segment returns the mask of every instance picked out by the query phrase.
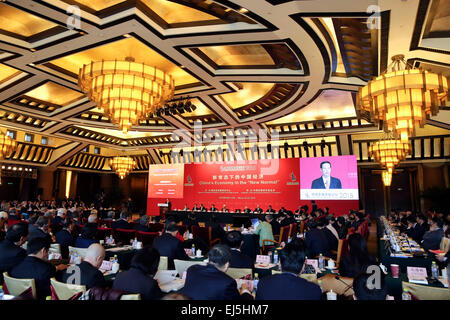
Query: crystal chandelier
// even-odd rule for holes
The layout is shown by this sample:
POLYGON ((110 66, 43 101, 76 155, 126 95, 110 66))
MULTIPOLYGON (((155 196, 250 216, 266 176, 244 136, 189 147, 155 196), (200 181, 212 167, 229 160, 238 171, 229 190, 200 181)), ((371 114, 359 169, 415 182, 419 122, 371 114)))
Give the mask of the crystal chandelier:
POLYGON ((124 177, 128 175, 134 168, 136 166, 136 162, 130 157, 115 157, 110 160, 110 165, 113 170, 119 175, 120 179, 124 179, 124 177))
POLYGON ((83 66, 80 70, 78 80, 78 84, 91 100, 95 101, 98 107, 104 109, 105 113, 109 116, 113 123, 118 124, 123 133, 127 133, 132 125, 137 125, 139 121, 146 117, 154 114, 158 110, 163 107, 165 102, 173 97, 175 85, 172 76, 157 68, 140 63, 136 63, 133 58, 127 57, 124 62, 116 60, 92 62, 83 66))
MULTIPOLYGON (((4 134, 0 131, 0 160, 2 160, 6 158, 11 155, 11 154, 15 149, 17 145, 15 139, 14 141, 11 137, 4 134)), ((0 167, 0 186, 1 184, 1 165, 0 167)))
POLYGON ((368 150, 370 158, 371 156, 376 161, 380 163, 388 172, 392 173, 395 166, 401 161, 405 159, 407 155, 409 155, 411 151, 409 142, 403 142, 399 139, 397 139, 393 133, 388 133, 380 140, 371 144, 368 150))
POLYGON ((393 173, 385 170, 383 171, 382 172, 382 178, 384 186, 390 186, 392 181, 392 177, 393 173))
POLYGON ((444 101, 448 93, 448 87, 447 78, 441 74, 437 74, 430 72, 412 68, 404 61, 404 55, 397 55, 392 58, 393 62, 384 73, 370 81, 367 85, 359 89, 357 97, 357 107, 370 113, 371 121, 379 122, 382 121, 386 124, 384 127, 386 131, 396 131, 399 135, 402 142, 408 142, 408 137, 415 136, 415 127, 417 124, 423 127, 428 116, 437 114, 440 106, 444 101))

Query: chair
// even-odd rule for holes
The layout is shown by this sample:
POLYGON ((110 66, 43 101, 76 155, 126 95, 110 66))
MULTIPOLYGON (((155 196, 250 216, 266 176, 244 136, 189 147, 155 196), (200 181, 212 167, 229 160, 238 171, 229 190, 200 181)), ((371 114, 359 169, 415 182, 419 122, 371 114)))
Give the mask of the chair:
POLYGON ((120 297, 120 300, 141 300, 141 295, 139 294, 125 294, 120 297))
POLYGON ((367 240, 367 239, 369 235, 368 223, 369 222, 365 221, 361 223, 361 224, 358 228, 356 232, 360 234, 367 240))
POLYGON ((159 236, 159 233, 157 232, 148 232, 138 231, 137 230, 136 235, 137 240, 143 243, 143 246, 148 245, 150 245, 151 246, 155 238, 159 236))
POLYGON ((336 256, 336 267, 338 268, 342 257, 346 255, 348 252, 348 239, 339 239, 338 242, 338 248, 336 256))
POLYGON ((107 237, 108 237, 113 234, 113 230, 112 228, 108 228, 98 227, 97 230, 96 237, 94 237, 98 240, 103 240, 107 237))
POLYGON ((21 222, 21 220, 14 220, 8 219, 8 228, 13 225, 21 222))
POLYGON ((228 268, 227 272, 225 273, 234 279, 238 279, 243 278, 249 275, 250 275, 250 279, 252 279, 252 269, 250 268, 228 268))
POLYGON ((158 270, 168 270, 168 257, 164 256, 162 256, 161 255, 160 260, 158 267, 158 270))
POLYGON ((445 253, 447 253, 449 251, 450 247, 450 239, 446 237, 443 237, 440 244, 440 250, 441 250, 445 253))
POLYGON ((59 243, 54 243, 50 244, 49 252, 52 253, 62 254, 61 253, 61 247, 59 243))
POLYGON ((414 296, 419 300, 450 300, 450 290, 447 288, 432 287, 430 286, 416 284, 402 281, 402 287, 403 289, 407 288, 409 293, 410 293, 414 296))
POLYGON ((136 230, 130 230, 118 228, 114 231, 116 239, 117 242, 121 242, 123 245, 127 245, 131 243, 129 242, 136 237, 136 230))
POLYGON ((70 252, 77 253, 83 260, 86 256, 88 248, 80 248, 69 246, 69 254, 70 252))
POLYGON ((342 295, 346 297, 351 297, 354 293, 352 286, 353 284, 353 278, 341 277, 340 276, 338 281, 335 274, 326 274, 326 275, 320 278, 319 280, 321 280, 322 284, 322 288, 323 292, 327 292, 331 290, 334 292, 338 295, 342 295))
POLYGON ((290 225, 279 228, 281 229, 280 230, 280 234, 278 237, 278 242, 277 240, 263 239, 263 242, 262 253, 268 252, 265 250, 272 248, 276 246, 280 246, 283 241, 286 243, 287 243, 289 237, 290 225), (266 242, 274 243, 272 244, 266 245, 266 242))
POLYGON ((194 238, 199 238, 203 240, 211 247, 215 244, 221 241, 219 240, 221 239, 212 239, 212 229, 213 228, 209 227, 192 226, 192 233, 194 238))
POLYGON ((37 295, 35 281, 34 279, 19 279, 11 277, 7 272, 3 272, 4 282, 4 289, 5 293, 15 296, 25 296, 29 295, 36 299, 37 295))
POLYGON ((198 264, 206 264, 202 261, 196 261, 182 260, 174 259, 174 262, 175 268, 177 271, 180 277, 182 277, 184 273, 190 266, 198 264))
POLYGON ((150 223, 148 226, 148 227, 151 233, 152 232, 160 232, 164 230, 164 224, 160 223, 150 223))
POLYGON ((52 295, 52 300, 74 300, 78 299, 81 294, 85 292, 86 292, 86 286, 82 285, 69 284, 57 281, 54 277, 50 279, 51 284, 50 289, 51 287, 52 295))

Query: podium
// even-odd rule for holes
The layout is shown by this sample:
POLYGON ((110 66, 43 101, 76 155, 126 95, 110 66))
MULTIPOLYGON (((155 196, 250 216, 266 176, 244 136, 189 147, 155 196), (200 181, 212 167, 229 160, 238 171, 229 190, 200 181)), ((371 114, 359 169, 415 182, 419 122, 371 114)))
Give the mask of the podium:
POLYGON ((161 219, 165 220, 166 218, 166 214, 170 212, 171 208, 171 203, 158 203, 158 207, 160 208, 160 215, 161 219))

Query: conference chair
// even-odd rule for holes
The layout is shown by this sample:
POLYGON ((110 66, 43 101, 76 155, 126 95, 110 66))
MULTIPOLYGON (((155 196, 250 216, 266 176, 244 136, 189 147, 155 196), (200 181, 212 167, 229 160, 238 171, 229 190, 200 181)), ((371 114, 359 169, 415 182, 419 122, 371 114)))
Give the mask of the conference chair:
POLYGON ((246 278, 244 277, 250 276, 250 281, 252 278, 252 269, 250 268, 227 268, 229 269, 225 273, 234 279, 246 278))
POLYGON ((430 287, 432 286, 422 285, 416 284, 402 281, 402 288, 404 289, 406 288, 410 294, 419 300, 450 300, 450 291, 448 288, 430 287))
POLYGON ((445 253, 447 253, 449 251, 450 247, 450 239, 446 237, 443 237, 440 244, 440 250, 441 250, 445 253))
POLYGON ((8 219, 8 228, 13 225, 21 222, 21 220, 14 220, 8 219))
POLYGON ((206 265, 205 264, 203 261, 196 261, 182 260, 174 259, 174 262, 175 268, 180 276, 181 278, 186 270, 193 265, 200 264, 206 265))
POLYGON ((338 246, 337 251, 333 250, 331 252, 336 255, 336 267, 338 268, 342 257, 344 257, 348 252, 348 239, 339 239, 338 242, 338 246))
POLYGON ((151 246, 155 238, 159 236, 159 233, 157 232, 151 232, 137 231, 136 233, 136 237, 138 241, 142 242, 144 247, 145 246, 147 245, 151 246))
POLYGON ((160 260, 158 267, 158 270, 168 270, 168 257, 166 256, 162 256, 161 255, 160 260))
POLYGON ((113 229, 111 228, 98 227, 97 230, 96 236, 96 240, 105 240, 105 238, 110 236, 113 235, 113 229))
POLYGON ((11 277, 6 271, 3 274, 4 281, 4 285, 3 289, 6 294, 9 294, 14 296, 31 297, 36 300, 37 294, 36 287, 34 279, 19 279, 11 277))
POLYGON ((124 245, 129 245, 132 239, 134 239, 136 236, 136 230, 129 230, 125 229, 117 228, 114 233, 114 235, 116 239, 117 242, 120 242, 124 245))
POLYGON ((263 245, 261 250, 262 254, 264 254, 270 249, 280 246, 282 242, 288 243, 287 242, 289 237, 290 225, 279 228, 281 229, 280 230, 280 235, 274 236, 275 240, 265 239, 263 239, 263 245), (265 244, 268 242, 270 244, 265 244))
POLYGON ((55 278, 51 278, 50 281, 51 283, 50 288, 52 292, 52 300, 77 300, 86 290, 86 286, 84 285, 67 284, 67 283, 57 281, 55 278))
POLYGON ((220 243, 222 241, 218 238, 216 239, 212 239, 212 229, 213 228, 209 227, 192 226, 192 233, 194 238, 199 238, 205 241, 205 242, 209 247, 210 248, 216 244, 216 243, 220 243))
POLYGON ((162 232, 164 229, 164 224, 160 223, 150 223, 148 226, 148 227, 151 233, 152 232, 162 232))
POLYGON ((88 248, 80 248, 69 246, 69 255, 70 253, 70 252, 77 253, 77 255, 83 259, 84 260, 86 256, 88 248))
POLYGON ((141 295, 139 294, 125 294, 120 297, 120 300, 141 300, 141 295))

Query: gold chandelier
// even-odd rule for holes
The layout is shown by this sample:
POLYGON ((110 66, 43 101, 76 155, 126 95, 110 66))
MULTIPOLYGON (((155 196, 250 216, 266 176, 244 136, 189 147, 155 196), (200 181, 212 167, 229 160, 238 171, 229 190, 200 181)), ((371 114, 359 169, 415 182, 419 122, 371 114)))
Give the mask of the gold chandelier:
POLYGON ((403 142, 399 139, 397 139, 393 133, 388 133, 380 140, 371 144, 368 149, 369 156, 386 168, 388 172, 392 173, 394 168, 398 163, 406 158, 406 156, 410 154, 411 150, 409 142, 403 142))
MULTIPOLYGON (((11 154, 15 149, 17 145, 15 139, 14 141, 11 137, 4 134, 0 131, 0 160, 2 160, 6 158, 11 155, 11 154)), ((0 186, 1 184, 1 165, 0 167, 0 186)))
POLYGON ((134 62, 134 58, 127 57, 124 62, 116 60, 92 62, 83 66, 80 70, 78 80, 78 84, 91 100, 95 101, 98 107, 104 109, 105 113, 109 116, 113 123, 118 124, 120 129, 126 134, 132 125, 137 125, 141 119, 154 113, 163 106, 165 102, 173 97, 175 85, 173 77, 158 68, 139 63, 134 62))
POLYGON ((392 181, 392 177, 393 173, 385 170, 383 171, 382 172, 382 178, 384 186, 390 186, 392 181))
POLYGON ((401 141, 408 142, 408 136, 415 136, 415 126, 418 124, 423 127, 428 116, 438 114, 439 104, 443 103, 448 93, 448 87, 447 78, 441 74, 437 74, 419 69, 413 69, 404 60, 404 55, 397 55, 392 58, 393 62, 384 73, 370 81, 367 85, 359 89, 357 97, 357 105, 360 109, 370 112, 371 120, 377 122, 382 121, 386 123, 384 127, 386 131, 396 131, 400 136, 401 141), (401 64, 405 65, 402 70, 401 64), (391 72, 387 72, 391 67, 391 72))
POLYGON ((110 160, 110 165, 113 170, 119 175, 120 179, 122 179, 132 171, 136 165, 136 162, 130 157, 115 157, 110 160))

